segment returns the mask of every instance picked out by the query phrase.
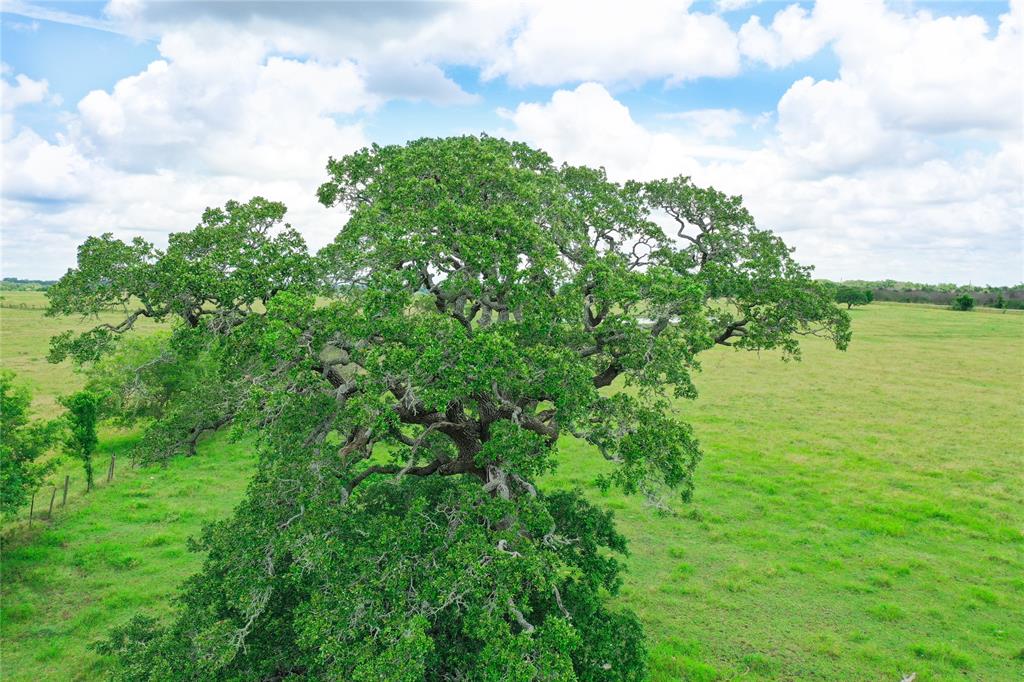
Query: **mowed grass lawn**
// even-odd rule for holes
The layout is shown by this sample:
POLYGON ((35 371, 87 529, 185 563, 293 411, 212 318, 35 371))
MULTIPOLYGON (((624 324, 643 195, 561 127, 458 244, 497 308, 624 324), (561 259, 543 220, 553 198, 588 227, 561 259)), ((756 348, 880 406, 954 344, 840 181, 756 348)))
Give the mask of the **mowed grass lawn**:
MULTIPOLYGON (((747 354, 719 348, 705 356, 700 399, 676 407, 694 425, 706 449, 694 501, 672 516, 658 515, 640 500, 598 493, 590 484, 600 457, 577 442, 566 442, 564 464, 546 487, 581 485, 601 504, 614 510, 633 550, 621 602, 639 611, 651 637, 653 680, 777 679, 898 680, 915 671, 918 680, 1020 680, 1024 674, 1024 315, 981 310, 968 313, 901 304, 876 304, 853 311, 855 338, 849 352, 839 353, 817 338, 807 341, 803 363, 783 363, 773 354, 747 354)), ((240 497, 254 461, 244 444, 232 444, 221 434, 204 443, 197 458, 176 460, 168 469, 129 470, 32 531, 10 527, 3 559, 2 672, 4 680, 94 679, 103 675, 104 662, 86 647, 135 611, 164 612, 174 587, 202 561, 183 546, 205 521, 223 517, 240 497)), ((3 365, 14 329, 5 323, 12 310, 2 310, 3 365)), ((45 339, 37 336, 18 347, 45 349, 45 339)), ((108 437, 107 449, 125 448, 128 442, 108 437)), ((70 369, 37 367, 67 377, 70 369)), ((38 366, 22 359, 29 374, 38 366)), ((30 376, 40 386, 54 385, 30 376)))

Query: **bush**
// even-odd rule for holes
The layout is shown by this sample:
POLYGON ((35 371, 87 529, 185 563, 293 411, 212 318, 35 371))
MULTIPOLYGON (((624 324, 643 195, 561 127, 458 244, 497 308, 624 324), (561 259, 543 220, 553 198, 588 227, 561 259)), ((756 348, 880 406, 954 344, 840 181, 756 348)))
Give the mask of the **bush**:
POLYGON ((973 309, 975 303, 974 298, 969 294, 965 293, 956 297, 950 306, 955 310, 964 311, 968 311, 973 309))
POLYGON ((56 462, 52 461, 46 464, 40 464, 35 461, 52 445, 56 426, 53 422, 30 422, 31 393, 25 388, 14 384, 14 374, 9 371, 0 371, 0 515, 9 516, 25 505, 32 494, 38 489, 44 476, 51 471, 56 462))
POLYGON ((69 430, 65 442, 65 449, 68 454, 82 461, 87 483, 87 492, 93 488, 93 477, 92 456, 98 444, 96 426, 101 400, 97 395, 87 391, 80 391, 74 394, 61 398, 61 403, 68 409, 67 420, 69 430))

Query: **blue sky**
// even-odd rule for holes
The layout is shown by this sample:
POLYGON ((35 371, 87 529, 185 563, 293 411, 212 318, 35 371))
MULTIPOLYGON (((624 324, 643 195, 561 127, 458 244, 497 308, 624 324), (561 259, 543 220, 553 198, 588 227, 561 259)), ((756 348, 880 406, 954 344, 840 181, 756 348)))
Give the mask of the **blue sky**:
POLYGON ((3 65, 3 276, 57 277, 74 264, 75 246, 89 234, 108 231, 125 238, 138 234, 161 244, 170 232, 191 228, 205 206, 258 194, 287 202, 292 221, 315 247, 327 243, 345 219, 312 201, 327 155, 339 156, 371 142, 396 143, 422 136, 485 132, 514 137, 546 149, 558 161, 605 166, 616 180, 684 174, 743 197, 760 224, 777 231, 824 277, 1008 283, 1024 280, 1022 256, 1021 3, 987 2, 699 2, 463 4, 419 3, 152 3, 117 0, 107 3, 5 1, 0 22, 3 65))

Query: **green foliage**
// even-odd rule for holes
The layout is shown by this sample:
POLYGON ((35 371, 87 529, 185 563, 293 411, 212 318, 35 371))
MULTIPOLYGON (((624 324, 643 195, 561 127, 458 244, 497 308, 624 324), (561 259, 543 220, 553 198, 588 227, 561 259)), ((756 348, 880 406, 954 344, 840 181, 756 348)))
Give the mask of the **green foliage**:
POLYGON ((291 286, 301 285, 306 277, 303 269, 308 259, 303 238, 286 224, 274 236, 270 231, 281 222, 286 211, 284 205, 257 197, 245 204, 229 201, 223 209, 207 209, 195 230, 171 235, 167 249, 162 251, 138 237, 126 244, 108 234, 89 238, 78 249, 78 265, 46 291, 50 315, 95 315, 118 306, 127 312, 121 324, 102 324, 81 335, 63 334, 52 339, 50 358, 54 362, 70 357, 81 362, 97 359, 114 348, 120 335, 132 329, 142 317, 156 320, 179 319, 193 329, 206 317, 222 328, 232 326, 258 303, 265 303, 277 292, 291 286))
POLYGON ((970 294, 964 293, 955 298, 952 303, 952 309, 960 311, 969 311, 973 309, 975 304, 974 299, 970 294))
POLYGON ((195 454, 199 437, 226 424, 233 413, 227 382, 221 374, 216 356, 216 338, 206 339, 183 331, 174 336, 163 332, 145 336, 125 338, 114 351, 85 366, 86 389, 103 398, 100 407, 100 416, 125 427, 141 422, 146 426, 143 437, 133 453, 140 461, 159 461, 178 454, 195 454))
POLYGON ((873 301, 873 292, 869 289, 863 289, 846 286, 841 286, 836 289, 835 298, 836 302, 846 304, 848 310, 856 305, 865 305, 873 301))
POLYGON ((92 457, 98 445, 98 438, 96 429, 101 398, 92 392, 82 390, 60 399, 61 404, 67 409, 67 434, 65 440, 65 452, 71 456, 82 461, 88 491, 93 487, 93 474, 92 457))
MULTIPOLYGON (((699 355, 717 345, 800 357, 799 336, 813 334, 846 348, 850 321, 777 236, 756 226, 738 198, 696 186, 687 178, 618 185, 601 170, 556 165, 539 149, 484 136, 418 140, 403 146, 371 147, 330 162, 318 196, 326 206, 344 205, 350 217, 332 244, 311 257, 295 231, 279 226, 285 208, 259 198, 207 212, 195 231, 173 235, 165 252, 141 240, 90 239, 79 251, 79 265, 48 291, 52 314, 91 314, 114 305, 125 306, 125 320, 54 339, 51 356, 93 363, 114 350, 140 317, 178 321, 168 342, 186 366, 211 364, 190 411, 255 436, 261 468, 236 516, 205 535, 206 568, 186 587, 176 619, 167 625, 138 620, 106 645, 122 661, 123 679, 257 679, 300 672, 326 678, 635 680, 645 675, 642 638, 634 616, 609 612, 603 601, 618 586, 618 565, 608 554, 626 549, 608 517, 577 498, 539 492, 536 480, 558 464, 556 443, 569 433, 597 446, 607 462, 599 483, 667 506, 672 496, 689 497, 700 451, 690 426, 666 414, 670 399, 695 397, 692 373, 700 370, 699 355), (631 390, 613 396, 603 391, 615 382, 631 390), (666 219, 676 224, 671 236, 659 225, 666 219)), ((156 424, 177 428, 170 410, 156 424)))
POLYGON ((100 418, 115 420, 119 425, 130 426, 141 420, 161 418, 175 395, 191 389, 195 383, 191 367, 183 367, 172 354, 167 333, 159 332, 150 335, 127 338, 116 350, 83 367, 86 380, 85 389, 104 398, 100 406, 100 418))
MULTIPOLYGON (((265 679, 300 672, 312 679, 380 680, 463 679, 486 680, 643 680, 646 653, 637 619, 628 613, 607 610, 601 595, 619 589, 619 563, 606 551, 624 552, 625 542, 614 530, 610 515, 598 511, 572 492, 533 498, 509 526, 510 502, 486 494, 478 484, 434 477, 424 481, 378 482, 368 485, 345 510, 320 504, 316 520, 307 519, 301 531, 289 522, 294 509, 264 506, 280 486, 275 474, 262 469, 235 517, 208 529, 199 545, 209 553, 203 572, 191 580, 181 598, 185 608, 170 627, 140 617, 119 630, 99 649, 128 663, 119 679, 265 679), (295 536, 308 533, 327 538, 294 555, 295 536), (531 542, 530 536, 545 537, 544 543, 531 542)), ((338 489, 322 492, 336 498, 338 489)))
POLYGON ((0 517, 9 517, 27 504, 28 500, 41 484, 43 479, 55 466, 56 461, 41 463, 37 461, 53 444, 57 424, 53 422, 31 422, 31 395, 27 388, 15 384, 14 373, 7 370, 0 370, 0 517))

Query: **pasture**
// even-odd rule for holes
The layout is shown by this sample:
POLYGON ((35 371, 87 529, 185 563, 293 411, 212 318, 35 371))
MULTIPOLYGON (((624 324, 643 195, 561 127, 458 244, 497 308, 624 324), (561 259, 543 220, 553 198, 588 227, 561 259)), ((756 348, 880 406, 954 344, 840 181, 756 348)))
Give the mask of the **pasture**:
MULTIPOLYGON (((701 397, 675 406, 693 424, 705 448, 694 501, 662 516, 637 499, 599 492, 590 482, 597 454, 577 442, 567 442, 564 464, 544 485, 585 487, 598 502, 614 511, 632 550, 621 600, 636 609, 650 634, 653 680, 783 679, 896 680, 915 672, 918 680, 1018 680, 1024 671, 1024 315, 981 310, 965 313, 913 305, 876 303, 853 311, 854 341, 844 354, 810 337, 801 363, 783 363, 773 354, 743 354, 721 347, 703 357, 707 373, 696 377, 701 397)), ((202 562, 185 545, 205 522, 223 517, 240 498, 255 460, 245 445, 218 434, 202 443, 198 458, 176 460, 166 468, 120 469, 115 482, 74 498, 51 522, 13 523, 4 529, 1 669, 5 680, 87 680, 102 677, 105 661, 87 647, 134 612, 163 613, 177 585, 202 562)), ((1 361, 34 389, 40 413, 56 415, 55 396, 78 385, 71 368, 44 362, 48 336, 70 325, 44 317, 39 309, 0 308, 1 361)), ((127 452, 134 434, 105 431, 98 466, 112 452, 127 452)), ((5 303, 44 305, 41 294, 4 292, 5 303)))

